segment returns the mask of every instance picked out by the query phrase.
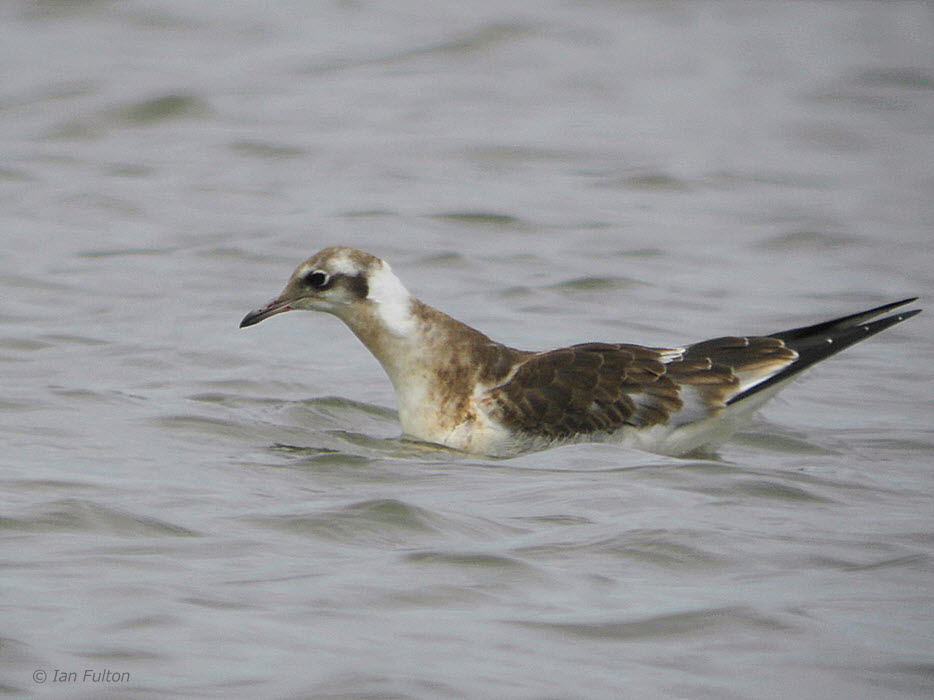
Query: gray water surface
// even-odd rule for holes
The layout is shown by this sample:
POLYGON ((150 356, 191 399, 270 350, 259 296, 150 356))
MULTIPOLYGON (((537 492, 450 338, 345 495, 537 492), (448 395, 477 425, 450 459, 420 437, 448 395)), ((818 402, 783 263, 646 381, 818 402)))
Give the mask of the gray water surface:
POLYGON ((789 389, 713 459, 674 459, 603 445, 577 445, 497 462, 401 441, 391 387, 376 362, 336 318, 295 312, 240 331, 241 316, 277 293, 298 262, 329 244, 355 245, 385 258, 418 297, 510 345, 535 350, 590 340, 672 345, 728 333, 769 333, 913 295, 934 299, 934 13, 923 2, 315 2, 130 2, 7 2, 0 10, 0 368, 0 693, 13 697, 113 698, 928 698, 934 695, 934 457, 931 311, 826 362, 789 389))

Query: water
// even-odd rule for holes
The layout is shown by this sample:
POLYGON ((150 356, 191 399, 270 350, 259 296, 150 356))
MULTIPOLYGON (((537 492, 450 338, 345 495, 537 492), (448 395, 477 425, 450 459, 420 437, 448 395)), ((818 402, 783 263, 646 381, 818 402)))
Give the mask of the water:
POLYGON ((7 2, 0 11, 0 237, 0 361, 4 375, 0 400, 0 690, 10 697, 529 698, 928 698, 934 691, 934 452, 930 311, 814 369, 713 460, 665 458, 604 445, 579 445, 498 462, 400 442, 391 388, 375 362, 334 318, 290 313, 240 332, 242 314, 276 294, 297 262, 328 244, 352 244, 385 257, 419 297, 509 344, 534 349, 590 340, 672 344, 733 332, 770 332, 918 293, 928 305, 934 291, 934 16, 926 3, 410 3, 7 2))

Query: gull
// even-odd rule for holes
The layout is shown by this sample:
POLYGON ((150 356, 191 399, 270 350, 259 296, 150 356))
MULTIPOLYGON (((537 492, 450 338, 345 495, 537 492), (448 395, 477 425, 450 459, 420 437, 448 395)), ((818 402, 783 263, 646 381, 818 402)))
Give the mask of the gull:
POLYGON ((714 451, 748 420, 751 415, 803 370, 836 353, 919 313, 920 308, 875 319, 891 310, 916 301, 914 297, 815 325, 757 336, 728 336, 668 349, 620 343, 589 342, 543 352, 519 350, 497 342, 413 297, 384 260, 360 250, 345 247, 328 247, 299 265, 278 297, 242 318, 241 329, 291 309, 327 312, 340 318, 379 361, 394 387, 404 437, 489 457, 504 457, 574 442, 613 442, 634 448, 673 456, 714 451))

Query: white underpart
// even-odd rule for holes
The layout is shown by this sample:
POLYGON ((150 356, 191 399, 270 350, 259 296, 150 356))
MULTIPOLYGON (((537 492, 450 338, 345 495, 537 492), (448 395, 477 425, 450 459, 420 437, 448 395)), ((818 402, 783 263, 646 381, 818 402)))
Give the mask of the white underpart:
POLYGON ((683 404, 681 409, 674 414, 671 418, 672 425, 679 426, 701 420, 709 416, 710 412, 710 408, 695 387, 688 385, 681 388, 680 397, 683 404))
POLYGON ((375 303, 377 312, 387 331, 395 337, 409 337, 415 332, 416 323, 411 311, 412 296, 397 277, 393 274, 389 265, 381 260, 381 267, 371 271, 368 277, 369 292, 367 298, 375 303))
POLYGON ((630 446, 649 451, 676 456, 681 456, 699 449, 706 451, 714 450, 728 440, 749 421, 750 417, 782 389, 786 382, 781 382, 758 393, 752 397, 728 406, 722 411, 709 417, 680 425, 672 430, 670 426, 655 426, 647 431, 637 432, 630 446))

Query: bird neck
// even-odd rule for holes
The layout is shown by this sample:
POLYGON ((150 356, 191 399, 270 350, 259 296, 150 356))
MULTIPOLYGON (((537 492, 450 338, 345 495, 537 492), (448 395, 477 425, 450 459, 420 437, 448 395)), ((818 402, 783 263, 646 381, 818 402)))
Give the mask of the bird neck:
POLYGON ((439 431, 450 430, 464 420, 473 399, 475 387, 492 379, 500 367, 503 354, 514 352, 490 339, 480 332, 409 296, 405 303, 394 298, 389 305, 369 300, 342 317, 345 322, 382 365, 390 379, 396 392, 400 417, 404 432, 417 438, 437 441, 439 431))

